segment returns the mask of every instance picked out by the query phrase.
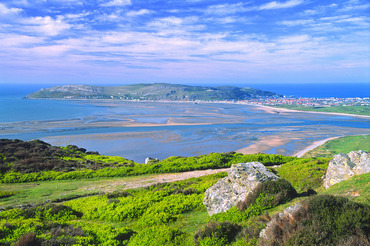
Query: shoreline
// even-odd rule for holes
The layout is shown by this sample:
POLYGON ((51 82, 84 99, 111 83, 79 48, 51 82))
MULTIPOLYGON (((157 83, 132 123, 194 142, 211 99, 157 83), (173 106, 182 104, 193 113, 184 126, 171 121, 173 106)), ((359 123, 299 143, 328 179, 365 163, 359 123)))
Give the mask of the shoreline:
POLYGON ((276 107, 263 105, 255 104, 247 104, 249 105, 259 107, 267 112, 272 113, 290 112, 307 113, 325 114, 329 115, 348 116, 364 118, 369 118, 370 120, 370 116, 366 115, 362 115, 345 113, 327 112, 308 111, 296 110, 282 108, 278 108, 276 107))
POLYGON ((118 102, 116 103, 125 102, 131 102, 144 103, 148 102, 153 103, 181 103, 200 104, 204 104, 209 103, 216 104, 218 103, 223 104, 227 104, 246 105, 251 106, 258 107, 265 110, 266 112, 273 113, 289 112, 308 113, 326 114, 329 115, 348 116, 366 118, 370 118, 370 116, 366 115, 353 114, 347 113, 325 112, 310 111, 296 110, 283 108, 279 108, 271 106, 263 105, 259 104, 247 103, 239 101, 200 101, 185 101, 178 100, 174 101, 168 100, 129 100, 107 99, 82 99, 75 98, 77 99, 57 98, 27 98, 25 97, 21 99, 30 100, 51 100, 74 101, 81 101, 88 102, 86 101, 97 102, 112 102, 110 103, 118 102))
POLYGON ((336 136, 338 137, 333 137, 322 140, 317 141, 312 144, 304 149, 298 152, 291 156, 299 157, 299 158, 303 156, 303 155, 309 151, 310 151, 322 145, 331 140, 332 140, 342 137, 340 136, 336 136))

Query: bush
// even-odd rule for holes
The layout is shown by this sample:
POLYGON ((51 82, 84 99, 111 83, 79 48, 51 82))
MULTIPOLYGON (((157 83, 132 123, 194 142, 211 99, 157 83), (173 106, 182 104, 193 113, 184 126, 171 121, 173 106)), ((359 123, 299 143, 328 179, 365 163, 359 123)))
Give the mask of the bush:
POLYGON ((144 245, 142 246, 151 245, 171 245, 175 246, 184 245, 189 245, 185 241, 186 234, 185 234, 179 230, 170 228, 170 227, 163 225, 159 226, 151 227, 145 229, 140 232, 135 236, 130 241, 128 245, 133 245, 137 246, 144 245))
POLYGON ((41 246, 41 241, 36 238, 36 234, 34 232, 30 232, 20 237, 18 241, 16 242, 14 246, 41 246))
POLYGON ((260 194, 265 194, 267 199, 262 200, 261 207, 274 207, 280 204, 286 203, 286 202, 291 200, 297 196, 297 192, 296 191, 289 182, 283 179, 279 179, 275 181, 267 181, 258 185, 252 192, 248 194, 245 200, 237 204, 238 209, 242 211, 246 210, 249 206, 255 203, 257 199, 262 195, 260 194))
POLYGON ((267 228, 266 235, 269 235, 269 240, 261 239, 259 243, 261 245, 354 245, 368 245, 370 241, 369 235, 370 225, 370 207, 361 205, 353 202, 343 197, 338 197, 326 195, 318 195, 310 198, 303 202, 301 208, 294 212, 292 216, 286 216, 282 218, 277 215, 273 220, 273 224, 267 228))
POLYGON ((224 222, 211 221, 202 228, 198 230, 194 236, 194 241, 196 245, 217 245, 221 244, 222 245, 232 242, 241 229, 241 228, 242 227, 235 223, 225 221, 226 222, 224 222))

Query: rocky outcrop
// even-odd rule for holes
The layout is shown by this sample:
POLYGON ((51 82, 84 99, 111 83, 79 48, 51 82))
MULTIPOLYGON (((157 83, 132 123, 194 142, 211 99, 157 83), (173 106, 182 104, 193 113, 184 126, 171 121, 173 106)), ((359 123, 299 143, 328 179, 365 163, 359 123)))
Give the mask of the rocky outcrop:
POLYGON ((244 200, 249 193, 260 183, 270 180, 276 180, 280 178, 271 172, 262 164, 258 162, 251 162, 245 163, 234 164, 229 171, 228 176, 220 180, 206 191, 203 203, 206 207, 209 215, 211 215, 227 211, 229 209, 234 206, 240 201, 244 200))
POLYGON ((366 152, 361 150, 359 151, 353 151, 348 154, 349 155, 341 153, 333 156, 333 160, 330 160, 327 172, 324 181, 324 186, 326 189, 333 185, 349 178, 355 175, 358 175, 370 172, 370 155, 366 152))

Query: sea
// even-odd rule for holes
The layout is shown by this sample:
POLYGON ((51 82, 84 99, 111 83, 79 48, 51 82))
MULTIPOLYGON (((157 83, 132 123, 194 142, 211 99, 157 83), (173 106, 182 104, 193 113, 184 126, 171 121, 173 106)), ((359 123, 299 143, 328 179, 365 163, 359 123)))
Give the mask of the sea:
MULTIPOLYGON (((172 156, 191 156, 219 152, 241 151, 293 155, 316 141, 336 136, 370 134, 370 118, 297 112, 278 113, 264 110, 258 107, 248 105, 220 103, 185 103, 123 102, 107 100, 59 100, 23 99, 27 94, 53 85, 18 85, 0 84, 0 138, 18 139, 25 140, 40 139, 53 145, 64 146, 72 144, 103 154, 121 156, 142 163, 147 156, 162 159, 172 156)), ((255 84, 237 85, 276 92, 287 96, 304 97, 370 97, 370 84, 362 84, 255 84)))

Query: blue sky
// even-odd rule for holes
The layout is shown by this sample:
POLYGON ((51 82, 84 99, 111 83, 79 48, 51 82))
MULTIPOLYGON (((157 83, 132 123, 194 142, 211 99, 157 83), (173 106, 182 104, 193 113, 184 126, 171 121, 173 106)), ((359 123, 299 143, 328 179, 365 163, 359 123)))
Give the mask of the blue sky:
POLYGON ((191 0, 171 1, 149 0, 3 0, 0 3, 0 83, 97 84, 127 84, 143 82, 161 82, 195 84, 297 83, 355 83, 370 83, 370 0, 321 1, 317 0, 245 1, 191 0))

